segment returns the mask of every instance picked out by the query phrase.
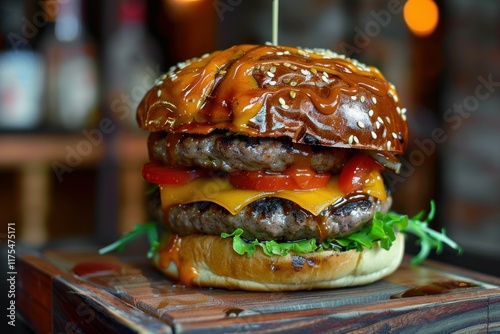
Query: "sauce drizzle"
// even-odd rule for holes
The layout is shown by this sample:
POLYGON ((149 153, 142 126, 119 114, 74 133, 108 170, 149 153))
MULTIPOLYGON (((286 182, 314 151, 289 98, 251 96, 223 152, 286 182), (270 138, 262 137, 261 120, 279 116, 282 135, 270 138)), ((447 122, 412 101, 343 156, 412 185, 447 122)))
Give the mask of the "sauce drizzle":
POLYGON ((173 261, 177 267, 178 273, 178 282, 184 286, 191 287, 193 281, 199 274, 194 266, 186 261, 183 260, 182 254, 180 254, 182 239, 179 235, 175 234, 170 235, 170 239, 163 249, 159 250, 160 257, 159 262, 159 266, 162 268, 167 268, 173 261))
POLYGON ((422 296, 437 295, 447 293, 453 290, 466 288, 477 287, 477 284, 461 281, 449 280, 451 281, 447 281, 435 282, 428 284, 411 288, 399 294, 393 295, 389 298, 393 299, 413 297, 422 296))

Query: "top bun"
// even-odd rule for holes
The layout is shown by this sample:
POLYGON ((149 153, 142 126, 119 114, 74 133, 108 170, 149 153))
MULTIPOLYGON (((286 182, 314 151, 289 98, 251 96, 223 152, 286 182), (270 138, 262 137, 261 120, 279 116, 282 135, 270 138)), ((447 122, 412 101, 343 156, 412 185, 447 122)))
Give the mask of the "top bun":
POLYGON ((238 45, 222 51, 218 51, 180 63, 170 69, 145 96, 138 109, 137 118, 140 127, 151 132, 164 131, 182 133, 206 134, 218 129, 251 136, 268 137, 290 137, 293 142, 315 145, 385 151, 403 153, 407 142, 408 130, 406 122, 406 109, 402 108, 394 86, 389 83, 377 69, 328 50, 316 49, 312 50, 282 46, 260 45, 238 45))

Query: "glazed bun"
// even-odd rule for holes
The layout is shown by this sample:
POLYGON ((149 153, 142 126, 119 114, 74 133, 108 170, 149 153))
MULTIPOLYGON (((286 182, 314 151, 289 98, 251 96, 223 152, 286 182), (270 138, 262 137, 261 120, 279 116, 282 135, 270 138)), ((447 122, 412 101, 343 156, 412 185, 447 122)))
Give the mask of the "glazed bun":
POLYGON ((259 45, 237 45, 226 50, 214 52, 179 64, 171 68, 146 95, 139 107, 137 117, 139 126, 143 129, 152 132, 164 131, 182 133, 207 134, 218 129, 249 136, 268 137, 290 137, 294 143, 403 153, 407 142, 408 132, 406 121, 406 109, 402 108, 395 89, 376 68, 370 67, 327 50, 312 50, 281 46, 259 45))
POLYGON ((177 282, 184 282, 189 281, 192 286, 259 291, 288 291, 335 288, 367 284, 378 280, 394 272, 399 266, 402 260, 404 252, 404 236, 399 233, 390 250, 384 250, 377 245, 371 249, 365 249, 361 252, 353 250, 343 252, 327 251, 304 254, 289 254, 285 256, 269 256, 264 254, 260 248, 250 257, 240 255, 232 250, 232 241, 215 236, 201 235, 191 235, 183 237, 175 242, 175 247, 161 246, 153 259, 154 265, 169 278, 177 282))

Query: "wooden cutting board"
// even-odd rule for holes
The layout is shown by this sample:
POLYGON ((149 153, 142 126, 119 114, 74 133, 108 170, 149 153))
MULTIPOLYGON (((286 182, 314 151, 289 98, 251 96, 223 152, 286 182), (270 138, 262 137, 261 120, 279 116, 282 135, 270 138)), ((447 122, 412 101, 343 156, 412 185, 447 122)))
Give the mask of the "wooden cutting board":
POLYGON ((21 316, 39 333, 185 333, 205 331, 210 333, 241 332, 303 332, 416 333, 489 333, 500 331, 500 278, 488 276, 431 261, 418 266, 410 266, 407 257, 397 272, 382 280, 365 286, 330 290, 264 293, 193 288, 177 285, 158 274, 147 261, 111 255, 99 255, 95 252, 58 249, 23 256, 19 259, 18 272, 19 293, 17 303, 21 316), (401 297, 404 292, 408 295, 426 293, 430 295, 401 297))

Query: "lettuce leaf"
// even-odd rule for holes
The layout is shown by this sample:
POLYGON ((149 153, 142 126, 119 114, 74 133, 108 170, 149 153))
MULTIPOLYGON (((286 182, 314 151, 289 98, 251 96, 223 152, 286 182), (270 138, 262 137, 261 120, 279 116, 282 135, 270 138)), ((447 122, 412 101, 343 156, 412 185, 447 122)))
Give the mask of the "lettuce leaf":
POLYGON ((257 240, 247 241, 240 236, 244 233, 244 229, 238 228, 232 234, 222 233, 220 237, 224 238, 233 237, 233 248, 238 254, 242 255, 247 254, 250 258, 254 253, 259 245, 262 248, 266 255, 280 255, 285 256, 291 251, 298 253, 308 253, 316 251, 318 247, 315 239, 311 239, 292 242, 287 242, 279 243, 273 240, 271 241, 263 241, 261 242, 257 240))

